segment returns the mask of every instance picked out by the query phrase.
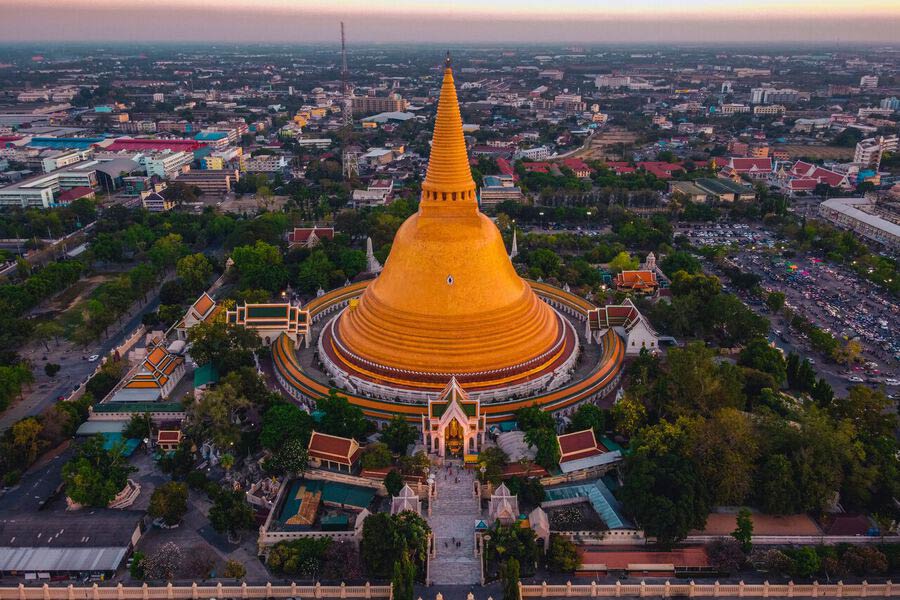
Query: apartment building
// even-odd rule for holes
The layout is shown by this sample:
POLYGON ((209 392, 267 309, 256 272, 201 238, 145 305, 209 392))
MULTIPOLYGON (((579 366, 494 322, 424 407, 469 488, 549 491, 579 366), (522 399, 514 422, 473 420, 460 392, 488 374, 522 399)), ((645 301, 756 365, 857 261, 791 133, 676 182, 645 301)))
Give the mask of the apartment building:
POLYGON ((156 176, 163 179, 171 178, 193 162, 194 158, 193 152, 179 151, 175 152, 168 150, 156 153, 148 153, 142 156, 140 161, 146 170, 148 176, 156 176))

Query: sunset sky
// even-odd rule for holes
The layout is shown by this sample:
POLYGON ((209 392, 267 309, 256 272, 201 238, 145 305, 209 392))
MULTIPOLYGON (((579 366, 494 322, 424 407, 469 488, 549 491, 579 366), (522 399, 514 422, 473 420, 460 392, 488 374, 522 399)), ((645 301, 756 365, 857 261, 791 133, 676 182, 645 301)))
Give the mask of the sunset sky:
POLYGON ((828 43, 895 42, 900 28, 900 1, 870 0, 656 0, 479 0, 448 1, 425 0, 0 0, 0 38, 7 41, 116 41, 132 41, 335 42, 335 22, 345 20, 354 42, 400 43, 405 42, 585 42, 589 43, 656 42, 722 43, 733 42, 823 42, 828 43))

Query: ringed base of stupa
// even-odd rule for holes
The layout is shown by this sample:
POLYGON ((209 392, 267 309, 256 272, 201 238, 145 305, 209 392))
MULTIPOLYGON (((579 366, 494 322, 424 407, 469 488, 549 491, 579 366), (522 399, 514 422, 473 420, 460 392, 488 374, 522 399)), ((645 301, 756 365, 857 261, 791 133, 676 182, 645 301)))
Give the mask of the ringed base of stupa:
POLYGON ((568 414, 584 402, 598 402, 613 395, 619 386, 625 357, 624 341, 611 329, 598 343, 587 340, 583 334, 588 312, 596 306, 576 295, 545 283, 529 281, 531 287, 541 300, 551 307, 567 334, 565 338, 571 350, 560 364, 552 365, 530 377, 510 377, 508 381, 491 384, 477 376, 466 381, 457 374, 435 374, 427 379, 427 386, 392 383, 387 384, 377 378, 362 377, 359 372, 346 366, 342 358, 327 350, 334 340, 331 333, 338 319, 373 281, 360 282, 330 291, 307 304, 315 336, 310 348, 298 348, 287 335, 272 344, 272 357, 275 377, 286 393, 295 399, 310 406, 335 387, 353 404, 360 407, 368 418, 385 422, 398 414, 417 424, 427 410, 429 399, 435 399, 453 375, 473 399, 478 399, 489 424, 512 419, 514 411, 527 406, 538 406, 550 412, 568 414))

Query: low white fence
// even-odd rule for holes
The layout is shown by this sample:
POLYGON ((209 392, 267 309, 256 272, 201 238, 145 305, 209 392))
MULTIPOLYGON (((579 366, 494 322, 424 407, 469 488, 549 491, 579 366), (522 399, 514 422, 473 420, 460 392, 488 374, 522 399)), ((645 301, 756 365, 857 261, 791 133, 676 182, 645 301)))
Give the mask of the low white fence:
POLYGON ((735 584, 696 584, 692 581, 684 583, 672 583, 667 580, 664 584, 647 584, 643 581, 633 584, 625 584, 618 582, 613 585, 599 585, 594 582, 587 585, 574 585, 570 583, 559 585, 550 585, 545 582, 539 585, 519 585, 521 597, 685 597, 760 597, 764 598, 821 597, 835 598, 848 597, 889 597, 900 596, 900 586, 895 586, 889 581, 882 584, 870 584, 866 582, 851 585, 840 582, 826 585, 815 582, 811 584, 771 584, 767 582, 760 584, 746 584, 742 582, 735 584))
POLYGON ((17 587, 0 587, 0 600, 203 600, 291 598, 392 598, 392 585, 372 586, 368 582, 364 585, 348 586, 343 583, 339 586, 299 586, 293 583, 289 585, 249 585, 245 583, 238 585, 199 586, 195 583, 190 586, 177 586, 169 585, 152 587, 145 584, 139 587, 127 587, 120 584, 114 587, 82 586, 51 587, 46 584, 40 587, 27 587, 21 584, 17 587))

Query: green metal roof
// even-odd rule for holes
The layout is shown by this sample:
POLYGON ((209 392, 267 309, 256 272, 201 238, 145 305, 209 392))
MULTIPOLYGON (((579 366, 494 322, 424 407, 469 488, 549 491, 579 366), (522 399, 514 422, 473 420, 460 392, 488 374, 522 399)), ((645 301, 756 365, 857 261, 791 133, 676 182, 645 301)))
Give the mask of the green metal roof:
POLYGON ((289 305, 280 305, 276 306, 247 306, 247 319, 254 318, 286 318, 288 315, 288 311, 289 305))
POLYGON ((93 408, 94 412, 103 413, 127 412, 131 413, 176 412, 184 412, 183 405, 179 402, 129 402, 127 403, 115 402, 97 404, 93 408))

